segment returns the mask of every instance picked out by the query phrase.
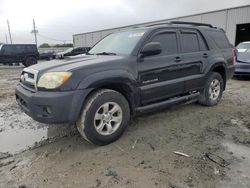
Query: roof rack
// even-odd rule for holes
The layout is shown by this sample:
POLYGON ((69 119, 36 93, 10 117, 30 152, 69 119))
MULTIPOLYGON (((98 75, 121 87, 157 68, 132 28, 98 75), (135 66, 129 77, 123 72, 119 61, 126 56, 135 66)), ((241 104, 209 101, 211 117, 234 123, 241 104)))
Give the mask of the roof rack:
POLYGON ((174 24, 179 25, 185 25, 200 26, 204 26, 212 28, 214 28, 211 24, 201 23, 196 22, 192 22, 176 21, 172 21, 170 22, 165 22, 157 23, 149 25, 146 25, 146 27, 148 27, 160 25, 170 25, 174 24))
POLYGON ((201 23, 195 22, 191 22, 177 21, 172 21, 168 23, 171 24, 185 25, 200 26, 204 26, 212 28, 214 27, 210 24, 201 23))
POLYGON ((157 23, 149 25, 146 25, 146 27, 148 27, 160 25, 169 25, 171 23, 167 22, 163 23, 164 22, 160 23, 157 23))

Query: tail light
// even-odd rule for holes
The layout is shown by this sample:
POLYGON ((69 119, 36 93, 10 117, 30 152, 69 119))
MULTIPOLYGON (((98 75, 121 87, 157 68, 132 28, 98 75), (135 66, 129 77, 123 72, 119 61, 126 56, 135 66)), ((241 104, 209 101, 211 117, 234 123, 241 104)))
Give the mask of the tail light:
POLYGON ((233 59, 232 63, 235 64, 236 60, 236 49, 234 48, 233 47, 232 52, 233 59))

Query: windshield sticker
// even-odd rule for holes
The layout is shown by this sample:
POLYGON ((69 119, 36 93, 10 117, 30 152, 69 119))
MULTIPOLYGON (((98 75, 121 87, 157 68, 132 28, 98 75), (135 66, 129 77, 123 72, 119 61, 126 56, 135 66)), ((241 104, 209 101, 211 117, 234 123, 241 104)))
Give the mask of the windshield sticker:
POLYGON ((142 32, 138 33, 132 33, 128 35, 128 38, 140 37, 146 32, 142 32))

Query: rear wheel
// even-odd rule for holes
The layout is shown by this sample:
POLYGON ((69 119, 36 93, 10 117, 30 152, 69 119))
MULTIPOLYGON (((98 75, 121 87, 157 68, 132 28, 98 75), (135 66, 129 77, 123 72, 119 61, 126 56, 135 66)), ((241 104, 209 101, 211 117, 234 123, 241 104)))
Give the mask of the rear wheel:
POLYGON ((26 59, 24 63, 23 61, 23 65, 26 67, 28 67, 32 65, 37 64, 37 59, 33 57, 29 57, 27 58, 26 59))
POLYGON ((83 137, 88 141, 94 144, 99 145, 105 145, 115 141, 122 135, 127 125, 130 118, 130 113, 129 106, 127 101, 123 95, 113 90, 106 89, 102 89, 95 92, 88 98, 84 106, 80 117, 76 124, 78 130, 83 137))
POLYGON ((206 82, 205 87, 203 91, 200 96, 199 101, 200 104, 208 106, 213 106, 218 104, 221 99, 223 92, 224 84, 222 76, 218 73, 216 72, 212 72, 208 77, 206 82))

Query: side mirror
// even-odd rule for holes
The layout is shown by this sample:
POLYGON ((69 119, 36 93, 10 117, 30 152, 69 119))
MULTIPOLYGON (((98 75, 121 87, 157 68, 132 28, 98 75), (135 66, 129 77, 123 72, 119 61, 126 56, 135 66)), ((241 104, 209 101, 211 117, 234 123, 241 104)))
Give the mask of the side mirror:
POLYGON ((145 57, 145 56, 149 56, 156 55, 161 53, 162 49, 160 42, 150 42, 146 44, 145 44, 140 53, 145 57))

